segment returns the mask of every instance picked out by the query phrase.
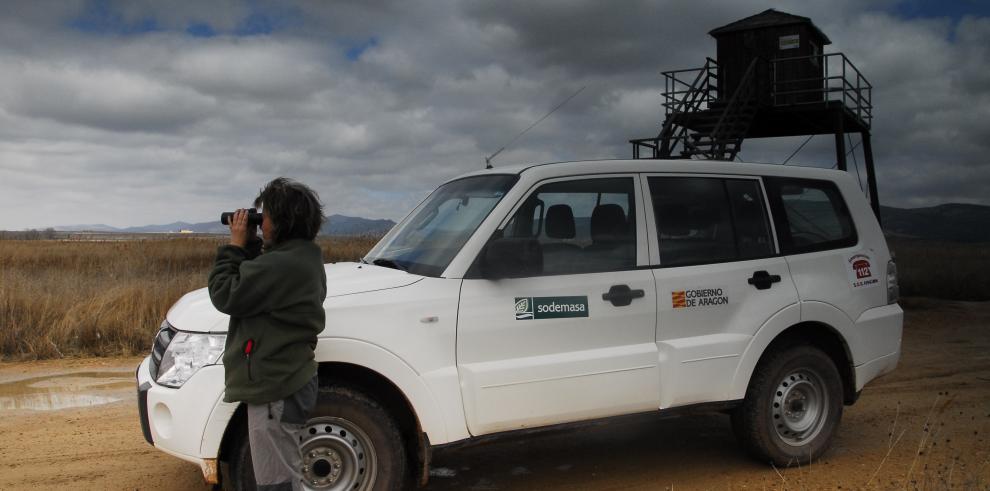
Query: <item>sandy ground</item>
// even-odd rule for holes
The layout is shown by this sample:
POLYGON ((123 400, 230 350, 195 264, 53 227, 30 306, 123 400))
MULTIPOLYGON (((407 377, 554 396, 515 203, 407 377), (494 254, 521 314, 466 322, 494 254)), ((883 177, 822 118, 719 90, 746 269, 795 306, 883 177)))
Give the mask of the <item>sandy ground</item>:
MULTIPOLYGON (((734 443, 727 415, 706 414, 673 418, 637 416, 581 427, 436 451, 430 489, 522 490, 535 488, 568 490, 639 489, 990 489, 990 303, 966 303, 911 299, 903 303, 908 307, 902 362, 898 370, 868 385, 857 405, 847 407, 832 450, 820 461, 798 468, 774 469, 748 459, 734 443)), ((0 489, 206 489, 197 467, 153 449, 141 437, 132 379, 138 358, 0 363, 0 489), (84 404, 93 406, 51 409, 84 404)))

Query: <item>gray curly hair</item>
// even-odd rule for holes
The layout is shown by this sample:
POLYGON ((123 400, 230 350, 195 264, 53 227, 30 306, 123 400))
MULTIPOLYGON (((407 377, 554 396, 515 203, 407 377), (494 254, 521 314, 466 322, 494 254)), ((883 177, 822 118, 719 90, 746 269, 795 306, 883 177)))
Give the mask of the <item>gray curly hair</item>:
POLYGON ((267 213, 272 223, 274 237, 265 239, 277 244, 292 239, 302 239, 313 240, 318 234, 322 225, 326 219, 323 213, 323 206, 316 192, 307 186, 291 179, 283 177, 279 177, 264 185, 254 203, 255 207, 260 207, 267 213))

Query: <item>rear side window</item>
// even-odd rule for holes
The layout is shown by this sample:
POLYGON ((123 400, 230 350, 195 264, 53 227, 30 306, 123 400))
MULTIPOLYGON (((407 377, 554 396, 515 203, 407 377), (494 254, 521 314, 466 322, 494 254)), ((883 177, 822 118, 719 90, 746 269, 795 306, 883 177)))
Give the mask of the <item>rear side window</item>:
POLYGON ((758 181, 751 179, 736 179, 677 177, 650 177, 649 182, 657 227, 661 266, 680 266, 737 261, 772 256, 774 252, 764 201, 758 181))
POLYGON ((836 185, 830 181, 783 178, 765 178, 782 253, 793 254, 826 250, 854 246, 857 242, 857 236, 849 210, 836 185))

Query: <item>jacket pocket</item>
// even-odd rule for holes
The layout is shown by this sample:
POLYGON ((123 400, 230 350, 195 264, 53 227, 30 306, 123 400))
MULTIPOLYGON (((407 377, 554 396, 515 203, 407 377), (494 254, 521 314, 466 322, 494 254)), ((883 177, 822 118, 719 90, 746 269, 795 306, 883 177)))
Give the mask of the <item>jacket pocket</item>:
POLYGON ((257 347, 257 343, 254 338, 250 338, 246 340, 243 348, 243 352, 245 359, 246 363, 247 377, 249 381, 253 382, 254 380, 252 370, 252 366, 251 362, 252 356, 256 351, 257 347))

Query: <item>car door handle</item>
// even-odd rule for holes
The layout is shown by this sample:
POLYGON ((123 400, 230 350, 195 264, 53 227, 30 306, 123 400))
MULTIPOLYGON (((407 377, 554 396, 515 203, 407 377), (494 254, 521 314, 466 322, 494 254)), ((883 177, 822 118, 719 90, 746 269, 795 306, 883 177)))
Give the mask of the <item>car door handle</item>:
POLYGON ((633 290, 627 285, 624 284, 620 285, 613 285, 608 292, 602 294, 602 299, 606 301, 610 301, 613 305, 618 307, 630 305, 633 299, 637 298, 641 298, 645 296, 644 290, 640 289, 633 290))
POLYGON ((782 281, 780 275, 770 275, 767 271, 761 270, 753 273, 753 276, 748 279, 748 284, 755 286, 758 290, 763 290, 771 288, 772 284, 782 281))

